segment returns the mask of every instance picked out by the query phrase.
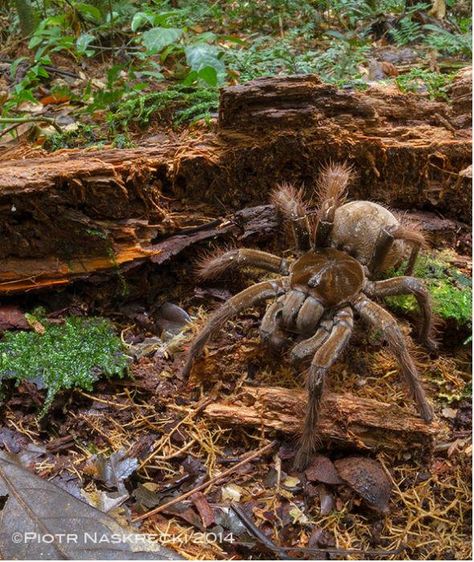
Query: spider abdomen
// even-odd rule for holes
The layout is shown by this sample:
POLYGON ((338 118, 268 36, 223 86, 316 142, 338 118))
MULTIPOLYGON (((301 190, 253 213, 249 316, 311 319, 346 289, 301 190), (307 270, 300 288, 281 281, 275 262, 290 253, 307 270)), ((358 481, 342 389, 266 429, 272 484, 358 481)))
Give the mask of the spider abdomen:
MULTIPOLYGON (((385 228, 394 228, 400 225, 399 221, 389 210, 378 204, 370 201, 352 201, 341 206, 335 212, 334 223, 331 235, 332 243, 335 247, 343 248, 361 263, 368 266, 375 250, 378 237, 381 230, 385 228)), ((401 262, 407 250, 405 240, 394 240, 391 248, 380 267, 381 271, 385 271, 395 266, 401 262)))
POLYGON ((347 303, 362 290, 365 279, 364 271, 359 262, 344 252, 329 248, 316 251, 311 251, 304 254, 292 265, 290 281, 292 289, 298 290, 312 297, 325 307, 332 307, 347 303))

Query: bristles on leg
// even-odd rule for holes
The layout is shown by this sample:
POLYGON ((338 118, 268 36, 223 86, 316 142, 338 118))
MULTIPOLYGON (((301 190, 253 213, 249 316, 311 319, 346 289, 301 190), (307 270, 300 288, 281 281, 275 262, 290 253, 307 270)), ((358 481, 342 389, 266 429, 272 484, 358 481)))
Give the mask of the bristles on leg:
POLYGON ((237 260, 239 249, 222 248, 211 252, 204 253, 197 262, 195 268, 195 272, 199 280, 202 281, 216 278, 222 275, 227 271, 234 269, 239 265, 237 260))
POLYGON ((307 251, 311 246, 311 228, 305 204, 303 198, 303 189, 297 190, 292 184, 281 184, 272 194, 271 201, 291 226, 295 243, 298 250, 307 251))
POLYGON ((346 162, 338 163, 333 163, 331 162, 322 169, 319 176, 316 187, 316 192, 319 199, 322 202, 330 200, 337 206, 343 203, 346 197, 347 186, 353 175, 352 167, 346 162))

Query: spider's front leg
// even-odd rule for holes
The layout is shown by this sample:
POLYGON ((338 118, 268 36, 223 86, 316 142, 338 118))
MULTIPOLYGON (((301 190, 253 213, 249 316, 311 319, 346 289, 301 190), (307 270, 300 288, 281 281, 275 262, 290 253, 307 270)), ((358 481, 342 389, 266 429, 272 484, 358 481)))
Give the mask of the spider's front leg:
POLYGON ((316 352, 327 339, 332 331, 333 325, 333 320, 323 320, 320 324, 316 332, 313 336, 298 343, 290 350, 290 361, 292 365, 296 367, 309 357, 314 355, 316 352))
POLYGON ((280 297, 277 301, 270 305, 267 309, 260 325, 260 336, 264 344, 265 344, 269 347, 271 351, 280 352, 287 342, 287 334, 281 329, 280 324, 281 313, 283 308, 283 297, 280 297))
POLYGON ((315 235, 315 244, 316 248, 330 246, 335 214, 336 209, 343 204, 345 199, 347 186, 351 176, 351 167, 345 163, 340 164, 331 164, 322 170, 318 181, 318 185, 317 189, 320 202, 320 207, 315 235))
POLYGON ((365 320, 376 329, 381 331, 391 350, 399 363, 402 373, 409 387, 417 405, 418 410, 421 416, 425 421, 430 422, 433 418, 433 410, 427 399, 423 388, 419 379, 419 374, 414 362, 409 353, 407 347, 406 342, 394 317, 386 310, 371 300, 364 296, 360 296, 354 304, 354 306, 364 320, 365 320))
POLYGON ((404 276, 370 283, 364 288, 364 292, 371 297, 382 297, 412 294, 416 299, 419 307, 422 313, 423 319, 419 334, 419 338, 424 345, 431 351, 436 350, 437 344, 433 336, 433 317, 431 297, 422 281, 414 277, 404 276))
POLYGON ((221 275, 226 271, 238 269, 242 267, 254 267, 266 271, 288 275, 288 264, 286 260, 270 253, 254 249, 244 248, 226 251, 219 251, 201 260, 197 267, 198 277, 203 280, 214 278, 221 275))
POLYGON ((306 207, 303 200, 302 190, 297 191, 291 184, 281 184, 272 194, 271 201, 280 212, 286 220, 290 223, 297 250, 306 251, 310 249, 311 245, 311 231, 306 207))
POLYGON ((189 351, 185 365, 182 372, 184 377, 187 378, 191 370, 194 359, 199 356, 209 338, 231 318, 247 308, 251 307, 260 302, 280 295, 284 293, 288 279, 286 278, 280 278, 275 280, 260 282, 249 287, 232 297, 227 301, 213 314, 204 327, 194 340, 189 351))
POLYGON ((353 327, 353 313, 350 307, 344 307, 338 311, 334 317, 334 325, 330 333, 316 352, 314 356, 307 374, 308 403, 303 432, 295 460, 295 470, 303 470, 307 466, 318 445, 317 424, 319 417, 320 405, 325 375, 344 349, 350 338, 353 327))

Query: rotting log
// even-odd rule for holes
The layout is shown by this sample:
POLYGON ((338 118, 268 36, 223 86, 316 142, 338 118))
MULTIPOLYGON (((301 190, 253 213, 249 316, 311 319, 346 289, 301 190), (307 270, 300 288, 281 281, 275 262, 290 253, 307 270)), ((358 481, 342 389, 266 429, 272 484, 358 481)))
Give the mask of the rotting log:
MULTIPOLYGON (((471 139, 464 120, 445 103, 430 101, 421 95, 403 94, 392 88, 372 87, 366 92, 343 90, 322 83, 315 75, 257 80, 222 90, 217 129, 203 134, 189 133, 180 137, 162 136, 154 145, 133 149, 67 150, 42 157, 0 161, 0 294, 67 284, 72 280, 103 271, 112 271, 151 259, 159 264, 178 252, 177 246, 170 249, 167 237, 189 236, 189 231, 222 214, 222 204, 230 211, 250 205, 265 203, 270 190, 281 180, 305 185, 310 196, 320 167, 329 160, 346 159, 353 164, 356 174, 348 197, 368 198, 404 209, 414 208, 441 211, 446 219, 470 221, 470 178, 467 170, 471 161, 471 139)), ((466 79, 462 76, 462 85, 456 91, 458 112, 466 99, 466 79)), ((202 233, 194 237, 194 242, 210 237, 202 233)), ((221 220, 216 227, 216 236, 222 232, 221 220)), ((189 242, 180 239, 184 248, 189 242)))
POLYGON ((154 243, 148 238, 138 238, 136 229, 128 221, 128 225, 112 224, 105 228, 104 221, 100 222, 101 230, 85 231, 88 236, 100 238, 96 250, 100 250, 100 242, 104 242, 101 255, 82 255, 80 246, 77 254, 63 257, 27 258, 6 258, 0 261, 0 294, 16 293, 43 288, 52 288, 66 285, 77 279, 87 278, 93 274, 111 270, 117 271, 122 265, 129 268, 140 264, 147 260, 157 264, 163 264, 190 246, 211 239, 232 235, 236 238, 245 241, 248 237, 261 239, 274 231, 279 223, 279 219, 273 205, 263 205, 242 210, 222 219, 218 219, 195 227, 181 228, 178 234, 166 237, 161 241, 154 243), (120 233, 118 239, 113 237, 116 232, 120 233))
MULTIPOLYGON (((408 450, 418 450, 424 453, 431 450, 439 428, 436 423, 428 424, 417 416, 411 414, 396 404, 386 404, 372 399, 360 398, 350 394, 341 394, 327 393, 322 403, 320 421, 316 430, 323 441, 339 446, 349 446, 358 448, 393 451, 408 450)), ((305 391, 278 387, 257 388, 253 387, 243 387, 237 397, 233 397, 231 402, 216 402, 208 405, 203 412, 208 419, 223 425, 254 427, 272 429, 288 435, 297 435, 301 431, 307 398, 305 391)))
MULTIPOLYGON (((128 269, 139 265, 148 260, 157 265, 164 264, 191 246, 210 240, 220 240, 231 237, 242 244, 252 243, 272 238, 278 230, 280 219, 273 205, 261 205, 240 210, 221 219, 217 219, 194 227, 184 227, 179 230, 179 234, 164 236, 160 241, 152 242, 150 234, 157 231, 154 227, 146 228, 142 221, 128 221, 124 223, 109 223, 106 228, 104 220, 99 223, 83 222, 91 225, 85 236, 98 238, 97 245, 87 255, 87 245, 79 241, 77 254, 48 256, 43 258, 27 257, 7 257, 0 261, 0 294, 19 293, 26 291, 59 287, 67 285, 75 280, 87 278, 94 274, 119 270, 123 266, 128 269), (149 233, 149 237, 141 235, 139 231, 149 233), (100 223, 101 230, 97 230, 100 223)), ((470 230, 467 225, 447 219, 442 219, 431 213, 407 213, 407 218, 420 224, 428 235, 430 240, 438 246, 448 245, 454 248, 459 241, 470 254, 470 230)))

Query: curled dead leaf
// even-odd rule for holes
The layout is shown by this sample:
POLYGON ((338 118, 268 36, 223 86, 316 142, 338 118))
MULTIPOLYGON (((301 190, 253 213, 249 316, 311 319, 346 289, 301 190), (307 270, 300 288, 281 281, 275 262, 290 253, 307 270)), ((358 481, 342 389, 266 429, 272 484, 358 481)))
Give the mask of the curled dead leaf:
POLYGON ((381 513, 387 513, 389 509, 388 507, 391 491, 391 484, 380 463, 375 460, 369 458, 358 456, 354 456, 336 460, 334 464, 340 477, 356 492, 365 500, 370 507, 381 513))
POLYGON ((321 455, 314 456, 314 458, 310 466, 306 469, 305 474, 307 479, 312 482, 316 481, 328 484, 341 484, 343 483, 332 461, 328 457, 321 455))

